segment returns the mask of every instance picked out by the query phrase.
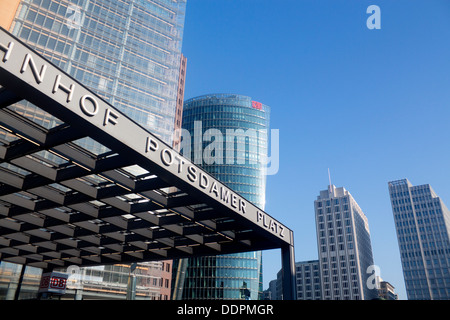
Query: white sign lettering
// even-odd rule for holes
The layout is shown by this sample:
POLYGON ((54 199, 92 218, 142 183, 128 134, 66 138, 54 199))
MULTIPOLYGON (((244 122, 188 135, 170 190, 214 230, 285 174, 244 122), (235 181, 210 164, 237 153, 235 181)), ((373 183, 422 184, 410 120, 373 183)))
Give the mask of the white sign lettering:
MULTIPOLYGON (((293 244, 293 236, 291 231, 223 184, 161 141, 150 133, 116 110, 103 100, 21 43, 3 31, 0 31, 0 74, 12 75, 29 90, 35 90, 36 96, 29 96, 32 103, 34 98, 46 100, 50 106, 54 115, 62 120, 70 118, 87 125, 91 125, 101 133, 107 133, 111 141, 125 145, 139 156, 143 156, 155 164, 154 170, 178 181, 188 183, 196 190, 200 191, 243 217, 286 242, 293 244), (123 135, 125 131, 129 135, 123 135)), ((2 86, 8 87, 8 83, 2 82, 2 86)), ((14 87, 10 87, 14 93, 14 87)))

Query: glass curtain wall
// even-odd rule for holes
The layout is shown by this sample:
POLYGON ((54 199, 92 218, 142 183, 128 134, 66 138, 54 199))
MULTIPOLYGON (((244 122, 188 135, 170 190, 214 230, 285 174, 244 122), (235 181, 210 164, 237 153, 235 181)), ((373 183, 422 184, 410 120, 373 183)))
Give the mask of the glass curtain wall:
MULTIPOLYGON (((230 94, 213 94, 190 99, 185 102, 184 106, 182 127, 188 132, 191 137, 190 141, 183 140, 181 144, 181 152, 216 178, 257 206, 264 210, 266 179, 264 161, 268 151, 268 133, 270 113, 270 108, 246 96, 230 94), (200 147, 197 141, 201 141, 200 147)), ((261 251, 244 253, 184 259, 177 262, 177 276, 183 276, 177 289, 175 299, 230 299, 257 300, 261 298, 262 290, 262 268, 261 251)))
MULTIPOLYGON (((21 0, 9 31, 53 63, 132 119, 171 145, 173 136, 174 128, 183 31, 186 6, 186 0, 21 0)), ((32 121, 48 129, 61 125, 60 121, 42 110, 28 103, 18 103, 9 108, 28 117, 32 121)), ((88 148, 95 156, 101 156, 111 150, 89 138, 76 141, 81 147, 88 148)), ((57 166, 66 161, 48 152, 44 151, 36 155, 57 166)), ((17 139, 7 132, 0 130, 0 144, 17 139)), ((2 166, 1 170, 24 171, 20 168, 2 166)), ((129 270, 126 268, 121 271, 128 276, 129 270)), ((153 299, 154 293, 143 295, 153 299)), ((160 269, 162 262, 154 262, 160 269)), ((154 290, 157 286, 153 286, 153 279, 150 286, 154 290)), ((142 270, 148 267, 143 265, 142 270)))
MULTIPOLYGON (((173 135, 179 72, 186 0, 136 0, 132 1, 110 0, 23 0, 20 4, 10 31, 69 74, 95 92, 128 116, 171 145, 173 135)), ((43 113, 28 105, 27 111, 31 114, 43 113)), ((47 122, 45 115, 39 115, 47 122)))

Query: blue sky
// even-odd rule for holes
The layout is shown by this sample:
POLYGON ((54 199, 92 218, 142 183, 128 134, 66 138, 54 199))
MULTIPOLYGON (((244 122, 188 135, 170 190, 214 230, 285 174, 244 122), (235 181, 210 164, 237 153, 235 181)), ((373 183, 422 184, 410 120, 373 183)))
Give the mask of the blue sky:
MULTIPOLYGON (((268 178, 265 210, 294 231, 296 261, 317 259, 317 250, 313 203, 320 191, 327 188, 329 167, 333 184, 348 189, 368 217, 371 234, 374 260, 381 270, 381 277, 393 284, 402 299, 406 297, 397 241, 388 192, 388 181, 407 178, 415 185, 429 183, 446 204, 450 207, 450 150, 450 1, 446 0, 371 0, 188 0, 182 51, 188 59, 185 99, 209 93, 234 93, 246 95, 271 107, 271 128, 280 130, 280 168, 278 173, 268 178), (381 30, 369 30, 366 25, 368 5, 377 4, 381 10, 381 30)), ((279 249, 263 252, 264 289, 282 267, 279 249)))

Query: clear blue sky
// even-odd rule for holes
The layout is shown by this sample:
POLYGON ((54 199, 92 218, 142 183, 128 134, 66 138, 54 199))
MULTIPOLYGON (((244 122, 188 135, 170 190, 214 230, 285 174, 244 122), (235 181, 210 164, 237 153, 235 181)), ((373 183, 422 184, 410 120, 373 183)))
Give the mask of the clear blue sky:
MULTIPOLYGON (((280 130, 280 169, 278 174, 268 177, 266 211, 294 230, 296 261, 318 259, 313 204, 320 190, 327 189, 329 167, 333 184, 348 189, 368 217, 375 263, 381 268, 381 277, 393 284, 402 299, 406 297, 397 241, 387 186, 388 181, 407 178, 414 184, 430 184, 446 204, 450 207, 450 0, 395 0, 188 0, 182 51, 188 59, 185 99, 208 93, 234 93, 247 95, 272 107, 271 128, 280 130), (374 4, 381 8, 381 30, 370 30, 366 27, 367 7, 374 4)), ((264 288, 274 279, 281 266, 279 249, 263 252, 264 288)))

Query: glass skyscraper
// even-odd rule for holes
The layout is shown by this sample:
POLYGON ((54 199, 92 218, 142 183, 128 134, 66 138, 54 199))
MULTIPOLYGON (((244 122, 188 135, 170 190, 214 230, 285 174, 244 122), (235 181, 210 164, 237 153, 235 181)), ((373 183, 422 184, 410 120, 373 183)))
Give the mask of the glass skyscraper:
MULTIPOLYGON (((21 0, 18 6, 9 31, 24 41, 45 57, 134 120, 171 145, 174 129, 183 31, 186 0, 134 0, 130 1, 112 0, 21 0)), ((28 106, 26 113, 33 114, 36 120, 51 126, 55 120, 50 120, 40 111, 28 106)))
POLYGON ((388 182, 392 207, 396 229, 407 295, 409 300, 450 300, 450 212, 443 202, 433 190, 429 184, 414 186, 406 179, 388 182))
MULTIPOLYGON (((172 146, 174 129, 180 126, 184 88, 184 77, 186 61, 181 52, 186 0, 11 0, 0 2, 0 24, 39 53, 132 119, 167 143, 172 146)), ((113 298, 123 299, 126 293, 130 265, 106 266, 81 271, 85 278, 84 290, 86 294, 103 291, 113 298), (90 285, 88 279, 95 279, 90 285)), ((171 261, 144 263, 135 269, 137 298, 150 299, 169 299, 170 283, 160 277, 171 268, 171 261)), ((17 103, 12 108, 43 127, 51 128, 60 124, 59 120, 31 104, 17 103)), ((109 151, 91 138, 77 140, 78 144, 99 156, 109 151)), ((40 156, 53 166, 58 166, 58 157, 43 151, 40 156)), ((0 267, 0 277, 16 267, 3 263, 0 267)), ((0 138, 9 141, 15 138, 0 130, 0 138)), ((12 293, 4 293, 4 297, 11 297, 12 293)), ((10 167, 6 170, 21 170, 10 167)))
MULTIPOLYGON (((181 142, 181 150, 185 156, 201 166, 219 180, 260 208, 264 210, 266 178, 264 161, 268 151, 268 134, 270 114, 270 108, 262 103, 254 101, 249 97, 235 94, 211 94, 190 99, 184 102, 182 128, 186 129, 181 142)), ((233 299, 256 300, 261 298, 262 292, 262 266, 261 251, 253 252, 185 259, 178 260, 175 284, 175 299, 233 299)))

